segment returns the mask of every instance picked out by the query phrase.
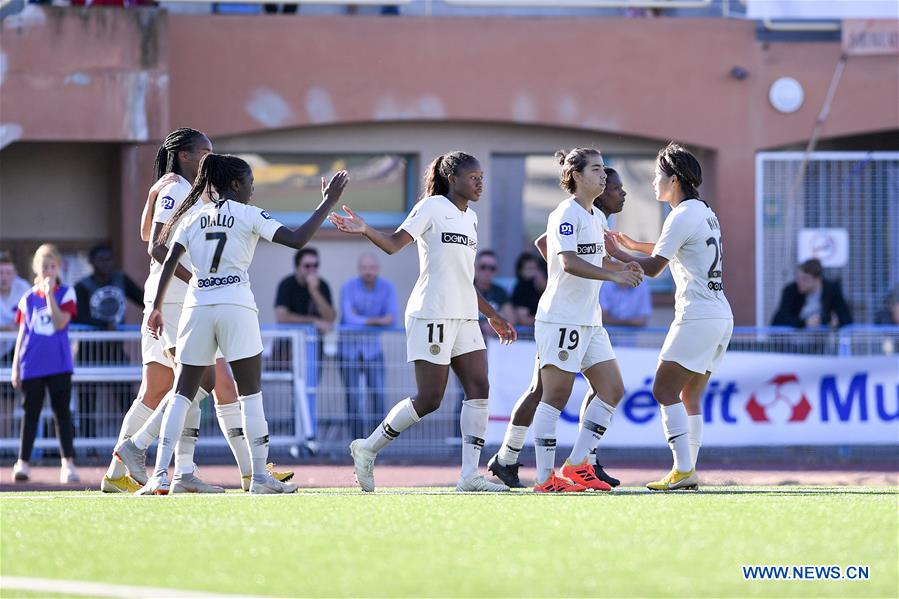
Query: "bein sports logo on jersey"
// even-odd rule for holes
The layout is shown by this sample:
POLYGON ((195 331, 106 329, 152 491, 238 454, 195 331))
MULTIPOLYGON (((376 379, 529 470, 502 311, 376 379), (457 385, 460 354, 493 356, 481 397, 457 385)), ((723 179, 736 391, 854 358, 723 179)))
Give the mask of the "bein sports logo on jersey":
POLYGON ((568 236, 574 234, 574 226, 570 223, 564 222, 560 224, 559 231, 561 235, 568 236))
POLYGON ((603 252, 603 244, 591 243, 589 244, 577 244, 577 255, 594 255, 603 252))
POLYGON ((170 196, 164 196, 161 203, 163 209, 167 210, 171 210, 175 205, 175 199, 170 196))
POLYGON ((457 244, 476 249, 477 243, 475 239, 471 239, 466 235, 458 233, 446 232, 442 232, 441 242, 448 244, 457 244))

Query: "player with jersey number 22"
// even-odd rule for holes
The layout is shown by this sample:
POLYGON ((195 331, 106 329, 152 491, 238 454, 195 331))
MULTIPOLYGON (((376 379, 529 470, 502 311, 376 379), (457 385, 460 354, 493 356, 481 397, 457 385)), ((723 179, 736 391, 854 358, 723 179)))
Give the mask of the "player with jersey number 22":
POLYGON ((176 348, 182 367, 177 377, 175 394, 166 407, 153 477, 137 494, 155 494, 167 483, 167 472, 173 451, 173 442, 180 435, 188 409, 200 383, 204 368, 215 363, 216 348, 220 350, 231 367, 239 393, 243 427, 250 452, 252 476, 250 492, 256 494, 290 493, 297 486, 275 480, 266 469, 269 440, 261 393, 262 343, 257 309, 247 273, 259 238, 296 249, 303 247, 320 227, 329 211, 339 199, 348 181, 347 172, 339 171, 327 183, 322 179, 322 201, 307 221, 295 230, 285 227, 260 208, 249 205, 253 190, 253 175, 250 166, 239 157, 210 153, 203 158, 197 178, 188 196, 160 233, 161 238, 167 238, 172 227, 177 225, 163 268, 148 327, 158 335, 162 333, 164 322, 160 309, 181 256, 186 252, 190 258, 192 274, 179 324, 176 348), (197 210, 188 212, 205 192, 212 201, 197 210))
POLYGON ((659 240, 655 243, 638 242, 619 232, 612 234, 607 241, 650 256, 640 258, 630 257, 618 248, 611 249, 616 258, 638 262, 648 276, 657 276, 669 263, 675 284, 675 316, 662 347, 653 385, 653 393, 661 407, 663 428, 675 462, 671 470, 663 479, 646 484, 650 490, 665 491, 699 488, 695 465, 701 443, 702 425, 701 400, 711 375, 723 358, 733 332, 733 315, 723 291, 723 264, 721 228, 716 214, 699 195, 698 188, 703 181, 700 163, 690 152, 673 142, 659 151, 653 183, 657 200, 666 202, 673 208, 665 219, 659 240))

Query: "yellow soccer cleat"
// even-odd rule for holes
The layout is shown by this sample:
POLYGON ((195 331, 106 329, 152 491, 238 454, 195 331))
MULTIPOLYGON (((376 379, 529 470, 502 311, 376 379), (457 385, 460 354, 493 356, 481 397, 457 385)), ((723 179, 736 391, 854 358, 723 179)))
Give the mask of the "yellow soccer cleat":
POLYGON ((102 480, 100 490, 104 493, 122 493, 133 494, 143 486, 126 474, 118 478, 111 478, 105 474, 102 480))
MULTIPOLYGON (((280 472, 274 470, 275 465, 271 463, 266 464, 266 469, 271 476, 276 480, 283 483, 291 480, 294 476, 294 471, 288 471, 280 472)), ((244 492, 249 492, 251 484, 251 475, 244 475, 241 480, 241 487, 244 492)))
POLYGON ((648 483, 646 486, 649 490, 656 491, 691 490, 698 490, 698 478, 695 468, 688 472, 681 472, 673 469, 661 480, 648 483))

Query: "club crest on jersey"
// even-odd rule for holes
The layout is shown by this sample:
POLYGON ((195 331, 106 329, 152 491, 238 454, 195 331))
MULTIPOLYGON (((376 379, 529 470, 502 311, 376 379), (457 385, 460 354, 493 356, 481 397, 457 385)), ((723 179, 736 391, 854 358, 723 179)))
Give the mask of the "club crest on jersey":
POLYGON ((559 230, 560 234, 566 236, 574 234, 574 226, 570 223, 564 222, 560 224, 559 230))
POLYGON ((265 210, 261 211, 261 216, 265 219, 270 219, 272 218, 270 214, 266 211, 265 210))
POLYGON ((477 248, 477 241, 468 237, 469 236, 459 233, 443 232, 441 238, 441 242, 448 244, 457 244, 466 246, 472 248, 477 248))
POLYGON ((174 208, 175 204, 175 199, 170 196, 164 196, 161 203, 163 209, 168 210, 174 208))

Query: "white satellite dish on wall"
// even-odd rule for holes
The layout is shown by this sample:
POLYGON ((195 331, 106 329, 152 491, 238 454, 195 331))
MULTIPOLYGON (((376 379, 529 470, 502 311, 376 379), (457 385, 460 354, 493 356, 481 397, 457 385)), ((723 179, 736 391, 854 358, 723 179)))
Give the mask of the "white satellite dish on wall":
POLYGON ((795 79, 791 77, 781 77, 772 84, 769 90, 769 101, 775 109, 782 113, 791 113, 796 111, 802 106, 804 99, 804 91, 800 83, 795 79))

